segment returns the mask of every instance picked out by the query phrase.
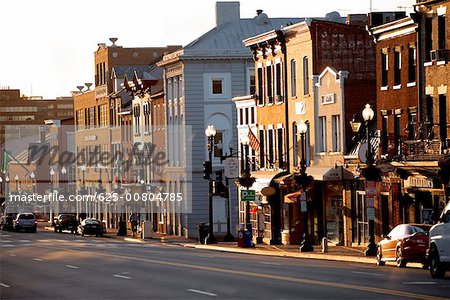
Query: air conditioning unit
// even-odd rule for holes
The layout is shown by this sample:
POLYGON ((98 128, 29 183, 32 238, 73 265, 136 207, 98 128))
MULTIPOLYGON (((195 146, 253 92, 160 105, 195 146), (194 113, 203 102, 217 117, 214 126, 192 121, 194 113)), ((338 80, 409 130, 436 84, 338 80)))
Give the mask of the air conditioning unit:
POLYGON ((431 60, 434 61, 446 61, 447 51, 446 49, 437 49, 439 50, 434 50, 430 51, 431 56, 431 60))

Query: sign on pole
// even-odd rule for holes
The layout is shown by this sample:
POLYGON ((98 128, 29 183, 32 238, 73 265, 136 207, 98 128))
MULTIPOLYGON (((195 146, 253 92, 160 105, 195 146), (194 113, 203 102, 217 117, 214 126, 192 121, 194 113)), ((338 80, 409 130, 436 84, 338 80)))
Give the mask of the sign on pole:
POLYGON ((241 201, 255 201, 255 190, 241 190, 241 201))
POLYGON ((300 200, 300 206, 301 212, 307 212, 307 202, 302 200, 301 202, 300 200))
POLYGON ((239 161, 237 157, 228 157, 224 162, 224 175, 228 178, 238 178, 239 176, 239 161))

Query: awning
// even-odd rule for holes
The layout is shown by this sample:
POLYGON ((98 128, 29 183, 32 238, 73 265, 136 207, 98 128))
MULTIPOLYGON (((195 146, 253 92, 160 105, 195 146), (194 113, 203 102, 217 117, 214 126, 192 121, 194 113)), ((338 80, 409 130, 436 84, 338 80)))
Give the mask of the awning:
POLYGON ((306 169, 306 173, 311 176, 316 180, 321 181, 325 181, 342 180, 342 176, 340 168, 329 167, 325 167, 313 166, 314 167, 309 167, 306 169))
POLYGON ((256 193, 259 193, 264 187, 268 187, 269 186, 272 179, 275 175, 279 173, 280 172, 274 171, 254 171, 256 172, 251 172, 251 176, 256 178, 255 182, 250 189, 255 190, 256 193))

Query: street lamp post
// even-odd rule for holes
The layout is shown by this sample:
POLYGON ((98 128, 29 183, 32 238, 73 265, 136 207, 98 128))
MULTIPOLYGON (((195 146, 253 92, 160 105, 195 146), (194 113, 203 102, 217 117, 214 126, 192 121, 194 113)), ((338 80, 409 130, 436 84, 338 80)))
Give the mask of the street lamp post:
POLYGON ((16 190, 17 194, 19 191, 19 187, 20 189, 19 184, 19 176, 17 175, 15 175, 14 180, 15 178, 16 190))
MULTIPOLYGON (((362 112, 362 116, 365 122, 366 128, 367 149, 366 156, 366 162, 367 166, 364 172, 365 177, 367 181, 375 181, 374 178, 378 177, 374 165, 373 157, 370 140, 370 123, 374 116, 374 110, 367 104, 362 112)), ((374 211, 373 202, 374 202, 372 197, 372 201, 368 201, 368 194, 366 190, 366 200, 368 204, 367 210, 368 212, 367 214, 369 218, 368 222, 369 228, 369 243, 364 253, 366 257, 367 256, 375 256, 377 251, 377 246, 375 242, 374 223, 374 213, 369 214, 369 210, 373 212, 374 211)))
POLYGON ((55 173, 54 169, 52 168, 50 168, 50 173, 49 171, 50 177, 50 194, 53 196, 50 199, 50 221, 52 225, 53 223, 53 201, 54 201, 53 197, 54 193, 53 195, 54 184, 53 181, 55 173))
MULTIPOLYGON (((36 186, 35 173, 33 172, 31 172, 29 176, 32 181, 32 192, 34 196, 36 193, 36 186)), ((36 202, 33 202, 33 211, 36 211, 36 202)))
MULTIPOLYGON (((244 147, 244 174, 250 174, 249 159, 249 145, 250 141, 248 135, 241 139, 241 142, 244 147)), ((246 201, 245 216, 246 226, 247 230, 251 230, 251 227, 248 225, 251 224, 250 217, 250 205, 249 201, 246 201)), ((247 190, 251 187, 250 186, 246 186, 247 190)))
MULTIPOLYGON (((82 185, 80 190, 82 197, 86 194, 86 190, 85 179, 86 166, 81 164, 80 169, 82 172, 82 185)), ((77 215, 77 218, 80 218, 80 211, 82 211, 82 201, 80 204, 80 208, 77 215)), ((87 212, 87 202, 86 200, 85 212, 81 214, 84 216, 87 212)), ((78 206, 78 201, 77 203, 77 208, 78 206)))
POLYGON ((307 252, 314 251, 309 239, 308 226, 307 198, 306 195, 306 189, 312 180, 311 176, 308 176, 306 172, 306 162, 305 158, 306 154, 305 147, 306 149, 305 135, 307 131, 307 126, 304 121, 301 121, 298 126, 298 130, 300 134, 301 150, 300 171, 300 175, 296 175, 296 180, 302 188, 302 193, 300 197, 301 199, 299 203, 301 208, 299 210, 301 214, 303 211, 304 227, 304 232, 302 238, 300 250, 302 252, 307 252))
MULTIPOLYGON (((211 176, 211 169, 209 172, 209 218, 208 235, 205 240, 205 244, 213 244, 217 243, 217 241, 214 235, 213 230, 213 198, 212 200, 213 194, 213 182, 211 176)), ((205 135, 207 136, 208 142, 208 152, 209 166, 212 167, 212 155, 214 144, 214 137, 216 133, 216 130, 213 125, 208 125, 208 126, 205 131, 205 135)))

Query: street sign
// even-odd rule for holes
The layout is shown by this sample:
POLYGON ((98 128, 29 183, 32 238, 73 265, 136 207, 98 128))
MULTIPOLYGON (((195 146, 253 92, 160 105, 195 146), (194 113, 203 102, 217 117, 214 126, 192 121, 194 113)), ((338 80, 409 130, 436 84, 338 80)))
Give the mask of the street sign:
POLYGON ((372 197, 367 197, 367 207, 372 208, 374 207, 374 198, 372 197))
POLYGON ((370 221, 375 219, 375 209, 373 207, 369 207, 368 209, 367 207, 367 219, 370 221))
POLYGON ((241 190, 241 201, 255 201, 255 190, 241 190))
POLYGON ((307 212, 307 202, 305 201, 300 201, 300 206, 301 212, 307 212))
POLYGON ((228 178, 238 178, 239 176, 239 161, 237 157, 228 157, 224 162, 224 175, 228 178))

